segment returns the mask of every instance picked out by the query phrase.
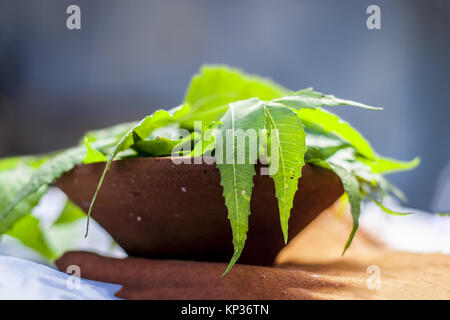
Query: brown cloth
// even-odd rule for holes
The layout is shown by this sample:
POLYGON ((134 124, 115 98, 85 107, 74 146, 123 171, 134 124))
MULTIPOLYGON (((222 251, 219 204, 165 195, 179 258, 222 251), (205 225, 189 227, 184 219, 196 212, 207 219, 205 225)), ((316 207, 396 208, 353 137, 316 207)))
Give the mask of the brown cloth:
POLYGON ((227 266, 223 263, 212 263, 189 261, 157 260, 130 257, 123 259, 108 258, 93 253, 83 252, 70 252, 65 254, 56 262, 59 270, 66 270, 68 265, 78 265, 81 269, 81 277, 89 279, 124 285, 115 295, 127 299, 450 299, 450 256, 442 254, 417 254, 390 250, 371 238, 362 230, 358 231, 351 247, 342 258, 341 253, 351 225, 347 215, 337 214, 337 204, 323 213, 285 248, 278 256, 275 267, 265 267, 242 265, 236 265, 223 279, 221 275, 227 266))

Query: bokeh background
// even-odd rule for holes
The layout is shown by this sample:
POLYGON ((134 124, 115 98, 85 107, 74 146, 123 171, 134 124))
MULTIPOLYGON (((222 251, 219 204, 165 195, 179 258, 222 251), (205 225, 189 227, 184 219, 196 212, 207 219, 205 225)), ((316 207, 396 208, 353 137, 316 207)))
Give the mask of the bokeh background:
POLYGON ((2 0, 0 4, 0 156, 41 153, 73 145, 86 130, 138 119, 160 107, 167 108, 179 104, 192 74, 204 63, 223 63, 269 77, 294 90, 312 86, 319 91, 383 107, 385 111, 377 112, 342 107, 333 110, 349 121, 367 137, 380 154, 406 160, 420 155, 423 164, 416 170, 391 176, 391 180, 402 188, 410 199, 410 205, 419 209, 449 211, 450 205, 444 200, 450 197, 450 142, 450 1, 428 1, 398 0, 394 1, 332 0, 248 0, 244 1, 178 0, 131 1, 109 0, 42 0, 38 1, 2 0), (371 3, 381 6, 381 30, 368 30, 366 26, 366 9, 371 3), (74 3, 81 7, 81 30, 66 29, 66 7, 74 3))

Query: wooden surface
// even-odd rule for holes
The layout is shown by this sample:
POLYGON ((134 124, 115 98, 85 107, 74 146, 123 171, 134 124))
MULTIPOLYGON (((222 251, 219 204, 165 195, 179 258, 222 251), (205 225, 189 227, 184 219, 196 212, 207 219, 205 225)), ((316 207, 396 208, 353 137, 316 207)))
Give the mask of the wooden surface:
POLYGON ((385 247, 376 240, 371 238, 362 230, 358 231, 351 247, 342 258, 341 253, 351 227, 348 211, 340 210, 336 205, 323 213, 294 239, 277 257, 277 267, 267 267, 236 265, 224 279, 220 276, 227 266, 223 263, 212 263, 188 261, 158 260, 138 258, 116 259, 107 258, 89 253, 77 252, 67 253, 57 263, 60 269, 64 270, 69 264, 78 264, 81 268, 83 277, 91 279, 122 284, 123 288, 115 295, 128 299, 450 299, 450 256, 442 254, 419 254, 395 251, 385 247))

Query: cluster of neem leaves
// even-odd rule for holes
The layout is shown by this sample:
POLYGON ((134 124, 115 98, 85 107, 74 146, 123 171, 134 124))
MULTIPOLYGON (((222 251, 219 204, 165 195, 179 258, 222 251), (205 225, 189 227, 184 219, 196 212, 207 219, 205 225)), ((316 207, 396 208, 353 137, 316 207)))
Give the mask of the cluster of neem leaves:
MULTIPOLYGON (((214 142, 218 134, 222 136, 224 156, 237 160, 236 147, 228 154, 227 143, 237 144, 237 137, 225 133, 250 129, 272 133, 270 141, 277 146, 270 148, 278 153, 279 167, 271 176, 274 182, 280 217, 280 222, 286 243, 288 239, 288 222, 303 165, 309 163, 331 170, 339 176, 349 200, 353 221, 353 228, 344 249, 348 248, 358 227, 361 199, 367 198, 375 202, 385 211, 391 214, 404 214, 394 212, 381 204, 384 196, 391 194, 403 200, 403 194, 386 180, 382 174, 415 168, 419 162, 418 158, 407 163, 379 156, 361 134, 346 122, 323 108, 343 105, 372 109, 379 109, 364 104, 319 93, 309 89, 292 92, 267 79, 245 74, 241 71, 223 66, 204 66, 192 79, 182 105, 170 110, 159 110, 137 122, 121 124, 108 128, 87 133, 78 146, 49 155, 0 159, 0 234, 8 233, 48 257, 53 257, 48 248, 36 239, 31 245, 25 238, 33 232, 39 240, 44 237, 37 227, 38 222, 29 214, 52 182, 80 163, 107 162, 88 212, 90 214, 103 181, 113 160, 127 157, 170 156, 174 147, 184 144, 193 145, 193 151, 181 156, 200 156, 208 152, 214 154, 216 146, 214 142), (216 128, 214 135, 207 136, 194 131, 194 121, 202 121, 204 128, 216 128), (179 139, 173 139, 171 133, 181 128, 190 130, 191 134, 179 139), (20 224, 25 225, 18 231, 20 224)), ((245 245, 255 169, 254 164, 268 150, 261 148, 256 155, 248 153, 245 164, 229 163, 217 164, 221 177, 221 183, 233 234, 234 253, 226 272, 236 263, 245 245)))

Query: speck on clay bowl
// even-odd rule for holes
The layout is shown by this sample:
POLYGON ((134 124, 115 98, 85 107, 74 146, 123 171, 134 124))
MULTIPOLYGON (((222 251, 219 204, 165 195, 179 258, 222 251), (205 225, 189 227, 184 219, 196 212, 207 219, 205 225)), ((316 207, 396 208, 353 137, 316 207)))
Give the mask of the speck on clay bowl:
MULTIPOLYGON (((92 216, 115 240, 129 255, 162 259, 177 259, 222 262, 228 262, 233 252, 231 227, 227 218, 227 212, 220 184, 220 174, 214 164, 174 164, 169 156, 160 158, 139 158, 114 161, 107 174, 93 209, 92 216)), ((269 176, 260 176, 258 168, 251 200, 251 211, 247 241, 239 262, 244 264, 263 265, 271 265, 284 245, 273 181, 269 176)), ((293 238, 320 213, 334 203, 343 193, 341 181, 335 174, 328 170, 307 164, 303 168, 289 223, 289 239, 293 238)), ((85 165, 79 165, 58 180, 57 184, 70 199, 86 211, 105 165, 103 162, 85 165)))

